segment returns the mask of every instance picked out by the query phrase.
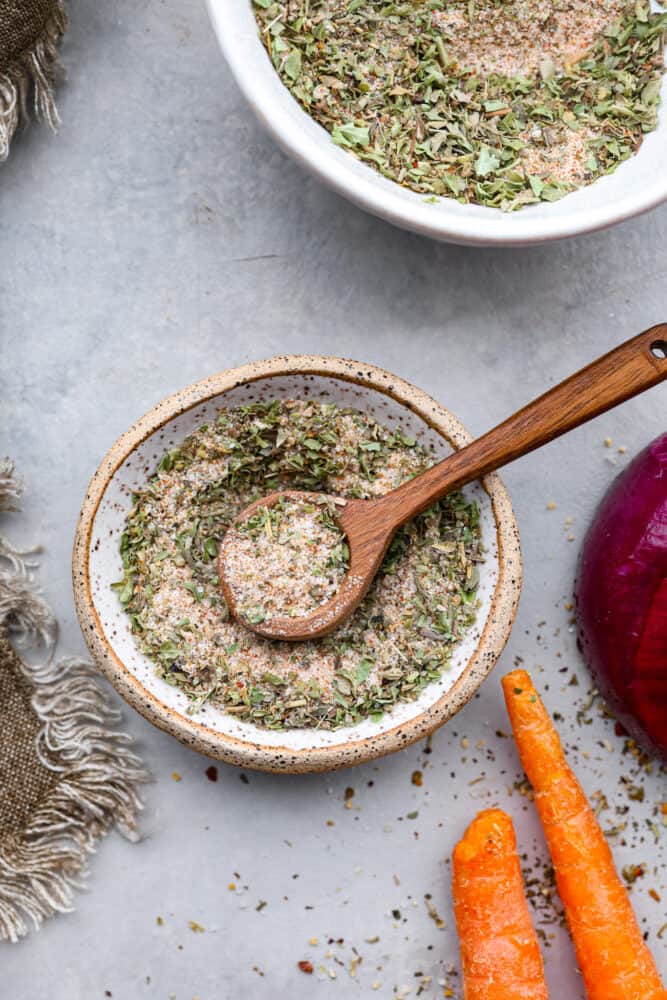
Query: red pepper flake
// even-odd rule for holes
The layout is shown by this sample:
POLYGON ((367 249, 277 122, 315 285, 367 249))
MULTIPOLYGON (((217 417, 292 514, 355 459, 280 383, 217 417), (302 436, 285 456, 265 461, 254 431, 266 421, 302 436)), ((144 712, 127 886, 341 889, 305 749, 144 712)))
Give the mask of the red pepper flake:
POLYGON ((642 863, 638 865, 628 865, 623 867, 622 874, 625 880, 628 884, 632 884, 639 878, 644 876, 646 871, 646 865, 642 863))
POLYGON ((412 773, 411 780, 412 784, 418 787, 422 787, 423 783, 423 775, 420 770, 416 770, 412 773))
POLYGON ((654 889, 652 888, 648 890, 648 892, 649 896, 657 902, 661 902, 661 898, 660 894, 654 889))
POLYGON ((308 974, 313 974, 313 966, 311 962, 307 960, 302 960, 298 962, 298 967, 303 973, 308 974))
POLYGON ((212 765, 206 769, 205 774, 209 781, 213 782, 217 782, 218 778, 218 771, 216 766, 212 765))
POLYGON ((351 787, 347 787, 345 790, 344 797, 345 801, 348 801, 353 798, 355 794, 355 790, 351 787))

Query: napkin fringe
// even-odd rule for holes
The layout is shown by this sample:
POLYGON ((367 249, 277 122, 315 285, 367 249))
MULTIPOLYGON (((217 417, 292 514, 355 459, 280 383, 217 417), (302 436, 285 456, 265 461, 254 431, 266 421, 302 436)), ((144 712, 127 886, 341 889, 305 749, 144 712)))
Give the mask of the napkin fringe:
MULTIPOLYGON (((87 858, 95 849, 96 841, 114 826, 131 841, 139 840, 135 816, 143 807, 137 788, 151 779, 138 757, 131 751, 132 738, 112 727, 121 717, 95 679, 95 671, 89 662, 77 657, 54 659, 53 652, 57 634, 56 620, 30 577, 35 550, 19 551, 0 535, 0 565, 9 564, 8 572, 0 568, 0 629, 5 628, 16 649, 42 644, 47 658, 34 664, 18 657, 21 673, 32 689, 31 707, 41 724, 36 747, 42 766, 59 775, 55 787, 34 811, 26 828, 0 842, 0 938, 15 942, 55 913, 71 911, 75 891, 84 887, 87 858)), ((21 491, 10 460, 0 461, 0 510, 14 509, 21 491)))
POLYGON ((60 123, 54 95, 54 85, 60 69, 58 54, 58 44, 67 27, 67 17, 64 0, 58 0, 52 16, 46 21, 40 37, 30 49, 20 54, 9 68, 0 75, 0 162, 7 158, 12 138, 19 124, 29 119, 31 98, 35 116, 38 120, 45 121, 54 132, 60 123))

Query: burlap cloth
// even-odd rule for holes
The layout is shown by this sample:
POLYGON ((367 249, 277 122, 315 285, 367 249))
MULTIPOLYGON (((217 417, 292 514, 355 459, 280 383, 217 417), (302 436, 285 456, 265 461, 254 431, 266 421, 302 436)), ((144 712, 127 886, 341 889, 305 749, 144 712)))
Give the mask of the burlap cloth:
POLYGON ((0 160, 7 158, 12 137, 19 123, 27 119, 31 105, 37 118, 46 121, 54 130, 59 121, 53 95, 53 87, 58 70, 57 45, 66 28, 67 21, 64 0, 0 0, 0 160))
MULTIPOLYGON (((75 889, 81 886, 87 859, 98 838, 115 826, 130 839, 137 840, 136 815, 141 806, 136 788, 149 778, 139 759, 130 748, 130 738, 115 728, 119 713, 112 709, 91 665, 78 658, 54 659, 57 623, 35 586, 33 553, 18 551, 0 532, 0 939, 15 941, 52 914, 71 909, 75 889)), ((10 460, 0 461, 0 515, 15 509, 20 490, 10 460)))

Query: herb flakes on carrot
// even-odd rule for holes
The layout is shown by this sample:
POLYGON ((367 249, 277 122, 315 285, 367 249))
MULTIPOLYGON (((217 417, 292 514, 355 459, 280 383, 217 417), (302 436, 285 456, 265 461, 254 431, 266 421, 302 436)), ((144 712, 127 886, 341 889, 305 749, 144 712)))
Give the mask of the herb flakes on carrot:
POLYGON ((480 812, 455 848, 453 856, 453 893, 455 917, 459 934, 464 982, 464 1000, 548 1000, 541 955, 525 896, 513 825, 509 816, 498 808, 480 812))
POLYGON ((667 1000, 667 995, 650 952, 645 944, 628 896, 615 867, 611 851, 594 813, 576 777, 566 761, 559 736, 527 672, 515 670, 503 678, 502 684, 516 743, 525 772, 533 787, 535 800, 553 862, 558 890, 563 903, 589 1000, 667 1000))

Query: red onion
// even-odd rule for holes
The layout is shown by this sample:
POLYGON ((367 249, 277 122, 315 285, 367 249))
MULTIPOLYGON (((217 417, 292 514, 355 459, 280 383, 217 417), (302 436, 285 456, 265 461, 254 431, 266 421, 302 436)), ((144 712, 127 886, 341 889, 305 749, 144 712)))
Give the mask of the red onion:
POLYGON ((647 749, 667 759, 667 436, 666 432, 644 449, 615 481, 600 505, 584 543, 580 559, 576 595, 580 649, 593 673, 597 685, 631 736, 647 749))

